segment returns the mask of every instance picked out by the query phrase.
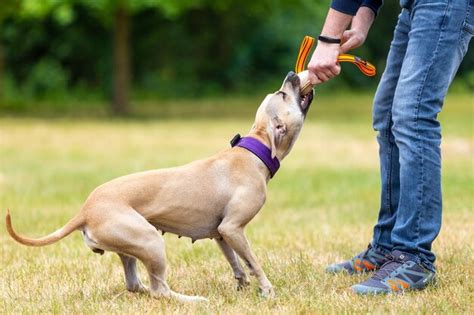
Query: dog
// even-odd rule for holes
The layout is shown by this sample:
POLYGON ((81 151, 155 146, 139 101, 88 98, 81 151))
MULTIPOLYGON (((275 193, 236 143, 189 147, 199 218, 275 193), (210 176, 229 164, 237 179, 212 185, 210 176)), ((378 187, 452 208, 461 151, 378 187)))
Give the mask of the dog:
POLYGON ((266 198, 267 184, 278 168, 279 164, 290 152, 301 130, 313 98, 313 91, 305 96, 300 95, 300 78, 293 72, 289 72, 280 89, 274 93, 267 95, 257 110, 255 121, 248 135, 243 138, 237 137, 232 141, 233 147, 224 150, 206 159, 200 160, 178 167, 140 172, 114 179, 96 188, 86 200, 80 212, 61 228, 43 238, 33 239, 17 234, 12 227, 10 214, 7 209, 6 222, 7 231, 14 240, 28 246, 42 246, 55 243, 76 230, 82 231, 85 242, 94 252, 103 254, 105 250, 117 253, 123 265, 127 290, 134 292, 148 290, 152 296, 174 298, 181 301, 206 301, 204 297, 183 295, 172 291, 166 281, 166 259, 163 233, 168 232, 196 240, 208 238, 215 240, 232 268, 239 290, 250 283, 239 261, 239 256, 249 269, 251 275, 256 277, 262 296, 274 297, 274 290, 252 250, 244 233, 244 228, 263 206, 266 198), (143 263, 149 275, 150 287, 146 288, 137 276, 136 263, 138 259, 143 263))

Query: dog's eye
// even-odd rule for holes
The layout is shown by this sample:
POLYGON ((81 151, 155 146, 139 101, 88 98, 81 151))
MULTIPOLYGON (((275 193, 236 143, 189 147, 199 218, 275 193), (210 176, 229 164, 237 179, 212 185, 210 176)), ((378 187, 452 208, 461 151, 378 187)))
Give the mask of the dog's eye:
POLYGON ((287 94, 286 93, 282 91, 278 91, 277 93, 278 95, 282 95, 283 99, 286 99, 287 94))

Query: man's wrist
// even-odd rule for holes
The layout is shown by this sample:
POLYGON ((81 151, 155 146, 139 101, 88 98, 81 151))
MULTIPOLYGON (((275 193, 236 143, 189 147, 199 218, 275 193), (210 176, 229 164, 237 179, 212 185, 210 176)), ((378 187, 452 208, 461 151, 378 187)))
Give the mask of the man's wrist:
POLYGON ((327 36, 322 34, 318 36, 318 41, 321 42, 329 44, 338 44, 340 45, 342 41, 341 42, 341 38, 331 37, 333 36, 327 36))

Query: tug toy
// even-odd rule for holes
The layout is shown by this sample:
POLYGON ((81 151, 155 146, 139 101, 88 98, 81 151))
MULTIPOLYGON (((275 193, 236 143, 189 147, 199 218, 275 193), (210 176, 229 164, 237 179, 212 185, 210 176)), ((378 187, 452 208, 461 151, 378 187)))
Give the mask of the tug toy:
MULTIPOLYGON (((295 72, 300 76, 301 84, 301 94, 305 95, 309 93, 313 87, 308 78, 308 72, 304 70, 306 64, 307 58, 314 44, 315 40, 314 38, 309 36, 305 36, 301 44, 296 63, 295 68, 295 72)), ((348 62, 354 64, 365 75, 371 77, 376 75, 376 70, 375 66, 368 62, 356 56, 348 54, 342 54, 337 57, 338 62, 348 62)))

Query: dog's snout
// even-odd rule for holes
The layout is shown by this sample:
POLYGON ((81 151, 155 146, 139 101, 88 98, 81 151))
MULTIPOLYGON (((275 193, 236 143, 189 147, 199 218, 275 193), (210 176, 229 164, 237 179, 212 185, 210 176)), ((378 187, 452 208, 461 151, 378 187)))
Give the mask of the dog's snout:
POLYGON ((300 81, 299 77, 295 72, 291 71, 287 74, 287 75, 285 79, 285 83, 288 82, 292 84, 294 88, 295 87, 299 87, 300 83, 300 81))
POLYGON ((289 71, 287 75, 287 78, 290 78, 296 76, 296 73, 292 71, 289 71))

